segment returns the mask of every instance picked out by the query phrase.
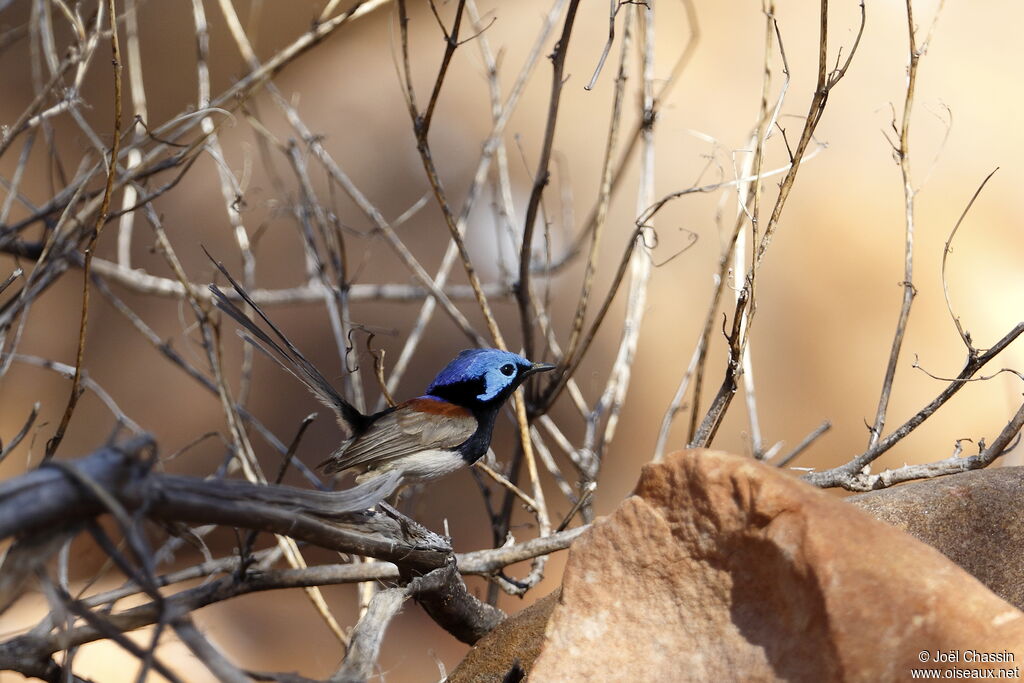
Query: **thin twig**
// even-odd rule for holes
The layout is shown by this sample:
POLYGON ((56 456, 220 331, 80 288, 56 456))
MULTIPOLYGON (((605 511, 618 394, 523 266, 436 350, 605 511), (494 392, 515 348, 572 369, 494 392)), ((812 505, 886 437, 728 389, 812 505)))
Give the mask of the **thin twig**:
MULTIPOLYGON (((144 121, 148 119, 148 111, 141 54, 136 4, 136 0, 125 0, 126 55, 131 98, 136 122, 144 121)), ((126 209, 134 205, 137 197, 136 185, 130 184, 124 187, 122 198, 122 210, 118 233, 117 251, 119 264, 127 268, 131 266, 131 250, 135 213, 126 209)), ((136 123, 132 143, 127 156, 126 169, 129 173, 142 162, 141 145, 145 136, 145 128, 136 123)))
MULTIPOLYGON (((866 23, 866 11, 864 1, 860 2, 860 25, 852 46, 844 62, 830 72, 828 68, 828 0, 821 0, 819 12, 819 47, 817 83, 811 100, 803 129, 788 170, 781 184, 771 214, 758 243, 753 246, 750 269, 744 279, 743 291, 747 294, 738 299, 733 315, 733 331, 729 336, 729 353, 724 378, 715 397, 689 442, 690 447, 706 447, 711 443, 734 396, 741 367, 742 353, 749 335, 754 309, 750 307, 749 286, 751 275, 760 265, 778 228, 783 211, 816 128, 822 117, 831 91, 845 76, 859 47, 866 23)), ((698 377, 702 367, 698 364, 698 377)), ((739 229, 739 222, 733 240, 739 229)))
POLYGON ((782 457, 775 465, 780 468, 786 467, 791 462, 800 455, 831 428, 832 425, 830 421, 826 420, 810 433, 795 447, 787 454, 782 457))
POLYGON ((613 92, 610 122, 604 149, 596 217, 582 279, 581 292, 577 299, 577 304, 563 358, 563 363, 567 364, 576 353, 584 325, 586 313, 594 280, 602 238, 607 219, 611 199, 612 169, 622 117, 629 53, 631 46, 633 12, 628 12, 624 21, 621 55, 613 92))
POLYGON ((524 349, 527 356, 531 358, 534 350, 533 331, 533 317, 530 304, 530 273, 532 258, 533 236, 544 189, 549 181, 549 166, 564 83, 565 61, 580 0, 570 0, 566 13, 562 31, 552 54, 552 75, 546 127, 533 184, 524 219, 522 240, 520 249, 518 282, 516 291, 519 307, 524 349))
POLYGON ((849 475, 837 484, 848 490, 855 491, 870 491, 888 487, 909 481, 948 475, 986 467, 1010 449, 1010 443, 1019 433, 1024 425, 1024 406, 1023 404, 992 443, 977 455, 966 457, 958 457, 955 453, 951 458, 929 463, 908 465, 895 469, 888 469, 876 474, 860 471, 849 475))
MULTIPOLYGON (((761 212, 761 183, 767 137, 775 122, 788 90, 789 71, 780 34, 779 47, 783 62, 784 83, 774 108, 769 107, 769 95, 772 79, 771 60, 773 37, 779 34, 774 2, 762 2, 765 17, 764 42, 764 73, 762 83, 761 104, 754 136, 754 153, 752 158, 747 155, 748 169, 745 165, 743 175, 752 174, 754 178, 750 184, 739 185, 737 195, 737 213, 744 213, 752 205, 749 215, 751 244, 758 244, 761 212)), ((740 362, 750 434, 752 456, 758 459, 764 459, 763 441, 757 407, 751 343, 748 337, 742 347, 740 362)), ((746 318, 747 325, 757 306, 757 261, 751 257, 747 286, 750 298, 749 307, 750 314, 746 318)), ((735 272, 742 272, 746 258, 746 232, 741 232, 737 239, 733 255, 735 272)), ((741 329, 741 336, 746 336, 746 331, 741 329)))
POLYGON ((105 188, 94 226, 86 247, 83 274, 81 315, 76 353, 75 372, 69 397, 63 416, 54 435, 47 444, 44 460, 51 459, 62 441, 81 393, 81 381, 89 306, 90 268, 98 240, 106 221, 114 188, 114 183, 121 140, 121 121, 122 105, 121 76, 122 70, 118 34, 116 27, 116 11, 115 0, 107 0, 107 6, 110 17, 112 58, 114 91, 114 108, 112 142, 110 150, 105 188))
POLYGON ((527 494, 498 472, 494 470, 481 460, 475 463, 475 467, 486 474, 497 483, 511 492, 522 501, 525 506, 532 512, 536 513, 538 509, 538 504, 527 494))
POLYGON ((856 476, 869 465, 915 429, 951 398, 983 367, 1000 353, 1024 332, 1024 322, 1018 324, 992 347, 984 352, 978 351, 970 354, 962 371, 935 398, 898 428, 877 442, 874 447, 861 453, 842 466, 819 472, 809 473, 802 478, 815 486, 825 488, 839 486, 855 485, 856 476))
POLYGON ((915 226, 914 199, 916 192, 911 180, 909 138, 910 126, 920 54, 916 42, 916 27, 913 17, 912 0, 906 0, 906 11, 909 46, 909 61, 906 93, 896 155, 899 161, 904 197, 905 231, 904 255, 903 294, 900 310, 880 394, 875 418, 870 430, 868 449, 872 448, 878 441, 884 429, 887 411, 898 362, 916 289, 913 283, 914 230, 915 226))
MULTIPOLYGON (((665 102, 682 74, 691 62, 700 43, 701 29, 693 0, 682 0, 689 34, 686 38, 686 45, 677 58, 668 77, 661 81, 659 88, 655 95, 655 112, 665 102)), ((596 219, 599 200, 595 200, 594 205, 578 234, 574 238, 571 245, 561 257, 546 265, 538 264, 534 266, 535 272, 553 273, 561 270, 574 260, 580 253, 586 240, 596 225, 596 219)), ((642 131, 648 122, 641 120, 636 123, 628 136, 623 150, 614 167, 612 178, 612 195, 615 196, 621 184, 629 162, 637 148, 642 131)))
POLYGON ((941 278, 946 305, 950 315, 962 340, 970 354, 975 351, 970 334, 962 325, 959 317, 954 312, 947 277, 947 263, 949 254, 952 253, 952 242, 963 221, 987 183, 999 169, 998 166, 986 176, 974 193, 956 222, 949 236, 945 242, 941 264, 941 278))
MULTIPOLYGON (((650 249, 642 239, 634 249, 630 259, 630 279, 626 308, 618 350, 604 391, 594 407, 593 418, 605 417, 604 428, 599 443, 585 438, 584 446, 594 448, 599 466, 614 436, 632 373, 632 369, 646 306, 647 293, 652 267, 650 249)), ((640 155, 640 180, 637 191, 636 205, 638 213, 654 199, 655 184, 655 155, 654 134, 657 117, 654 108, 654 55, 655 49, 654 8, 651 3, 633 6, 640 27, 638 47, 641 55, 642 94, 639 114, 647 124, 642 131, 640 155)), ((653 233, 653 226, 647 221, 642 229, 653 233)), ((596 424, 596 420, 591 419, 590 424, 596 424)))
MULTIPOLYGON (((493 126, 490 134, 484 144, 478 165, 457 220, 457 230, 461 235, 465 232, 471 212, 487 174, 492 159, 496 156, 501 160, 504 148, 502 141, 505 128, 517 106, 523 91, 542 52, 542 48, 554 25, 566 0, 555 0, 544 21, 529 54, 523 64, 503 105, 497 101, 497 95, 493 95, 492 108, 493 126)), ((435 309, 436 301, 429 297, 425 297, 418 316, 393 367, 388 386, 389 391, 395 392, 421 340, 435 309)), ((452 267, 459 252, 457 244, 450 241, 434 280, 439 287, 445 287, 452 267)), ((478 41, 488 69, 490 82, 496 80, 496 65, 489 51, 488 42, 485 35, 481 35, 478 41)), ((467 9, 476 29, 479 25, 479 19, 474 2, 467 2, 467 9)), ((485 296, 489 299, 496 298, 496 290, 483 285, 485 296)), ((510 296, 513 290, 509 287, 505 289, 505 296, 510 296)), ((383 403, 378 402, 378 408, 382 407, 383 403)))
POLYGON ((76 373, 76 368, 37 356, 20 354, 11 354, 10 359, 22 363, 54 371, 69 379, 74 379, 77 373, 79 380, 79 393, 83 392, 87 389, 93 392, 108 409, 120 425, 126 426, 136 434, 142 434, 146 431, 123 412, 114 400, 112 396, 90 377, 86 371, 76 373))
POLYGON ((8 443, 4 444, 0 448, 0 464, 17 447, 28 433, 38 415, 40 407, 40 402, 35 402, 27 419, 23 426, 19 431, 8 443))

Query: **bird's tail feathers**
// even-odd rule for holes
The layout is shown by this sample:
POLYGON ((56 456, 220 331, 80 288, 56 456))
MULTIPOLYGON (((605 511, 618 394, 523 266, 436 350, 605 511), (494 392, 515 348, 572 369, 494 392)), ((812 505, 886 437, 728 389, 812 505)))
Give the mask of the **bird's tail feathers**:
MULTIPOLYGON (((351 513, 363 511, 381 503, 396 491, 404 482, 401 472, 391 470, 361 482, 347 489, 335 491, 323 491, 295 488, 288 486, 259 486, 246 481, 231 479, 211 480, 208 484, 221 497, 227 500, 247 501, 286 507, 292 510, 327 519, 340 519, 351 513)), ((183 477, 170 476, 166 481, 173 485, 183 477)))
MULTIPOLYGON (((400 472, 391 470, 361 481, 350 488, 330 493, 330 513, 341 514, 368 509, 384 501, 403 485, 403 478, 400 472)), ((318 507, 318 513, 324 514, 325 507, 318 507)))
POLYGON ((262 329, 215 285, 211 284, 209 288, 213 294, 216 306, 243 327, 249 334, 239 331, 240 336, 296 378, 310 390, 316 398, 337 413, 350 429, 355 432, 359 431, 365 423, 365 416, 340 395, 327 380, 268 317, 238 282, 233 279, 222 264, 209 257, 239 295, 267 325, 277 338, 277 342, 262 329))

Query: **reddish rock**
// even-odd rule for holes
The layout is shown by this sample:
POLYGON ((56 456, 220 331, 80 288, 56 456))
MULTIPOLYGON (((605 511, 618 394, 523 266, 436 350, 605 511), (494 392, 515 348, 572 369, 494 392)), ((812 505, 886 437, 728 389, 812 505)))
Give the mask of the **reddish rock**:
POLYGON ((511 668, 517 664, 525 670, 529 670, 540 651, 546 626, 551 613, 557 602, 558 590, 532 605, 512 615, 477 643, 453 672, 446 678, 446 683, 501 683, 511 668))
POLYGON ((940 551, 983 583, 996 594, 1019 608, 1024 609, 1024 517, 1021 510, 1024 499, 1024 467, 1001 467, 972 471, 922 481, 849 497, 847 501, 860 507, 873 516, 899 528, 940 551))
POLYGON ((571 549, 559 601, 548 624, 544 646, 528 678, 532 681, 864 680, 908 680, 914 667, 1013 668, 1024 659, 1024 616, 934 549, 831 496, 753 460, 712 451, 695 450, 673 454, 663 464, 646 466, 634 493, 611 515, 598 521, 571 549), (1015 663, 965 663, 971 652, 1008 653, 1015 663), (953 664, 920 663, 919 653, 958 652, 961 662, 953 664))

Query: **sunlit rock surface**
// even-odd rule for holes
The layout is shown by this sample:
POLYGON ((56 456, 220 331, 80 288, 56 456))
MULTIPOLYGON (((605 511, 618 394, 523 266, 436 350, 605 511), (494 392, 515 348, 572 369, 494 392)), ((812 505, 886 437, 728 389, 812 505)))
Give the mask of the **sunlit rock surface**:
MULTIPOLYGON (((612 515, 599 520, 571 549, 561 594, 548 622, 541 651, 528 674, 530 681, 617 680, 908 680, 913 668, 1014 668, 1024 659, 1024 613, 998 597, 938 551, 845 502, 750 459, 712 451, 684 451, 644 469, 635 491, 612 515), (979 660, 1014 658, 1009 662, 979 660)), ((463 669, 464 680, 493 680, 463 669)), ((520 640, 512 649, 532 647, 520 640)))

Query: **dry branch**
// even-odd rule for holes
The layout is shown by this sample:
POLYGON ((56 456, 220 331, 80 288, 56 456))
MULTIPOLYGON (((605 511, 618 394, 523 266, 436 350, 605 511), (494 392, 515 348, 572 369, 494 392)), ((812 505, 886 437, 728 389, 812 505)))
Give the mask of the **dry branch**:
POLYGON ((863 0, 859 3, 861 24, 844 61, 831 71, 828 66, 829 12, 828 0, 821 0, 819 15, 818 77, 800 137, 792 156, 792 161, 779 189, 771 214, 758 243, 752 246, 751 265, 744 279, 743 289, 738 297, 733 316, 732 332, 728 335, 729 355, 725 370, 725 376, 715 397, 689 442, 689 447, 707 447, 713 439, 737 389, 737 381, 742 367, 741 362, 755 309, 752 298, 755 274, 765 256, 780 222, 785 207, 815 131, 824 113, 831 92, 844 78, 860 45, 866 23, 866 9, 863 0))
MULTIPOLYGON (((658 213, 677 199, 717 193, 737 210, 718 231, 722 246, 709 270, 717 279, 694 353, 661 424, 655 459, 664 453, 674 418, 692 394, 688 442, 710 445, 738 388, 744 381, 754 455, 785 467, 829 429, 827 420, 784 457, 762 443, 753 389, 750 332, 762 291, 760 270, 802 166, 826 146, 814 136, 833 89, 848 73, 866 26, 864 2, 851 48, 829 58, 829 2, 820 0, 816 82, 800 135, 791 141, 779 121, 791 74, 772 1, 762 0, 764 43, 759 109, 747 149, 732 151, 732 178, 663 188, 655 181, 656 125, 669 94, 696 53, 700 35, 694 2, 682 0, 689 34, 668 74, 656 68, 654 3, 611 0, 607 34, 582 36, 577 0, 549 0, 521 63, 508 72, 509 45, 489 43, 503 24, 495 10, 481 17, 473 0, 395 4, 398 79, 428 191, 394 220, 361 187, 366 170, 334 148, 330 128, 273 79, 295 59, 385 1, 329 0, 299 36, 267 56, 257 37, 258 13, 242 17, 233 0, 215 2, 245 67, 220 94, 210 90, 222 46, 206 20, 210 2, 192 0, 198 93, 190 107, 162 121, 151 121, 146 98, 157 70, 143 60, 146 32, 134 0, 100 0, 87 20, 76 2, 33 2, 30 23, 0 35, 0 52, 25 39, 34 90, 0 134, 0 159, 7 152, 8 177, 0 179, 0 252, 11 264, 0 278, 0 377, 18 359, 75 377, 61 434, 83 386, 95 390, 121 427, 143 433, 87 373, 86 332, 89 287, 101 293, 155 351, 220 401, 223 462, 208 480, 162 473, 153 444, 143 437, 76 460, 58 460, 0 485, 0 538, 14 538, 0 571, 0 614, 36 579, 53 608, 33 630, 0 641, 0 666, 51 681, 74 681, 75 649, 98 639, 120 644, 139 663, 139 679, 154 671, 171 680, 181 679, 158 655, 157 646, 174 633, 220 680, 307 681, 299 675, 248 672, 228 661, 191 621, 193 610, 255 592, 303 589, 349 651, 332 681, 364 680, 374 673, 388 623, 411 598, 459 640, 475 642, 505 616, 468 592, 462 576, 478 575, 490 581, 488 598, 522 594, 541 581, 547 554, 567 547, 586 527, 564 530, 578 513, 585 521, 625 403, 654 267, 652 253, 668 220, 658 213), (196 228, 227 233, 254 301, 261 306, 322 305, 337 347, 342 393, 358 407, 374 404, 358 368, 363 347, 373 356, 382 409, 437 334, 523 350, 533 360, 554 359, 559 367, 537 391, 515 397, 519 449, 498 454, 479 481, 496 547, 455 555, 449 542, 380 501, 401 483, 386 477, 337 493, 299 460, 244 404, 255 393, 248 354, 239 368, 229 367, 203 272, 185 269, 198 243, 164 223, 164 204, 188 195, 181 181, 198 166, 214 165, 218 212, 196 228), (65 365, 18 351, 34 305, 70 270, 84 279, 76 361, 65 365), (474 41, 479 46, 480 98, 489 115, 480 141, 459 130, 460 145, 480 145, 471 176, 442 166, 445 106, 474 41), (609 117, 598 183, 585 194, 561 158, 567 108, 575 95, 609 117), (121 112, 119 62, 115 57, 114 135, 90 117, 85 78, 124 37, 132 108, 121 112), (356 338, 364 308, 379 302, 419 303, 416 321, 402 329, 401 353, 386 368, 380 346, 356 338), (123 585, 101 592, 70 590, 71 540, 84 529, 109 559, 93 582, 113 568, 125 576, 123 585), (258 251, 260 236, 283 221, 297 235, 291 248, 305 263, 288 286, 261 289, 256 277, 275 256, 258 251), (364 611, 349 635, 328 610, 319 586, 358 583, 364 611), (225 126, 247 126, 270 180, 271 196, 253 192, 244 147, 229 147, 225 126), (485 264, 466 247, 489 194, 499 262, 485 264), (553 66, 545 110, 533 118, 517 109, 545 54, 553 66), (433 201, 445 222, 442 232, 407 241, 403 223, 433 201), (181 329, 166 339, 144 306, 159 297, 180 301, 181 329), (702 408, 715 332, 723 330, 728 358, 716 397, 702 408), (378 282, 362 282, 375 243, 383 243, 401 266, 378 282), (242 530, 232 555, 215 557, 202 539, 219 525, 242 530), (571 44, 598 62, 586 93, 565 59, 571 44), (638 178, 631 230, 611 235, 630 178, 638 178), (416 95, 419 56, 410 45, 433 40, 435 70, 416 95), (523 152, 526 195, 520 207, 506 146, 514 140, 523 152), (166 564, 187 538, 201 547, 204 562, 182 569, 166 564), (111 220, 119 225, 115 259, 93 256, 100 233, 111 220), (339 552, 339 563, 306 567, 299 542, 339 552), (266 476, 250 437, 254 429, 280 455, 266 476), (30 181, 42 153, 50 168, 51 190, 36 198, 30 181), (168 270, 132 268, 132 256, 151 244, 168 270), (294 465, 313 488, 270 485, 294 465), (514 544, 520 507, 532 516, 531 539, 514 544), (597 347, 617 348, 604 373, 586 357, 597 347), (56 140, 64 123, 81 143, 77 152, 56 140), (532 566, 519 581, 503 574, 509 566, 527 560, 532 566), (151 521, 173 532, 154 552, 151 521), (561 213, 543 195, 557 175, 561 213), (610 272, 601 272, 611 237, 617 250, 610 272), (617 71, 601 68, 614 47, 621 49, 617 71), (780 182, 767 219, 760 214, 778 175, 780 182), (268 216, 263 224, 245 210, 257 201, 268 216), (254 551, 259 533, 275 536, 269 549, 254 551), (730 288, 737 292, 724 321, 720 310, 730 288), (125 632, 147 626, 153 631, 137 642, 125 632), (119 134, 121 113, 135 117, 132 127, 119 134), (117 536, 95 520, 113 515, 117 536), (613 304, 622 288, 626 299, 620 319, 613 304), (789 162, 768 170, 770 151, 789 162), (579 293, 575 301, 557 301, 560 290, 579 293), (548 503, 552 479, 563 499, 548 503), (143 601, 133 608, 117 608, 126 597, 143 601), (456 283, 458 259, 468 284, 456 283), (589 210, 576 225, 577 203, 589 210), (638 64, 642 79, 626 79, 638 64), (280 121, 260 110, 276 107, 280 121)), ((917 65, 934 29, 918 43, 908 0, 911 63, 898 144, 906 219, 904 299, 868 448, 841 467, 805 475, 812 484, 864 490, 986 466, 1005 453, 1024 422, 1022 406, 991 445, 974 455, 871 473, 872 463, 929 417, 1024 331, 1022 322, 989 350, 978 349, 949 307, 968 354, 965 366, 928 405, 888 436, 882 430, 912 297, 913 193, 909 170, 909 128, 917 65)), ((0 449, 0 460, 30 440, 40 408, 24 405, 0 449)), ((942 275, 947 304, 946 257, 966 209, 947 240, 942 275)), ((770 401, 777 388, 758 385, 758 399, 770 401)))
MULTIPOLYGON (((978 371, 999 354, 1011 343, 1024 332, 1024 322, 1017 325, 991 348, 983 352, 978 350, 971 351, 963 369, 935 398, 898 428, 877 442, 873 447, 858 455, 844 465, 832 469, 806 474, 803 479, 816 486, 825 488, 839 486, 853 490, 862 490, 861 475, 863 470, 884 453, 908 435, 965 386, 978 371)), ((872 482, 881 482, 877 478, 872 482)))
POLYGON ((899 133, 899 143, 895 153, 899 161, 904 198, 905 236, 904 251, 904 270, 902 283, 903 293, 900 310, 881 390, 875 419, 870 431, 868 448, 874 447, 883 433, 894 378, 916 290, 913 281, 914 234, 915 224, 914 200, 916 192, 911 180, 909 136, 919 62, 922 52, 918 47, 916 37, 916 27, 913 16, 913 4, 911 0, 906 1, 906 13, 909 39, 909 60, 907 85, 903 112, 899 133))
MULTIPOLYGON (((407 581, 407 590, 436 621, 462 640, 473 643, 501 620, 504 614, 480 602, 466 591, 460 573, 490 574, 507 565, 564 548, 583 530, 576 529, 510 547, 455 556, 448 541, 385 507, 378 511, 362 510, 391 491, 385 482, 370 490, 362 486, 357 499, 345 492, 322 492, 277 485, 259 485, 237 480, 200 479, 159 473, 152 470, 152 443, 143 437, 117 447, 108 447, 75 461, 55 463, 0 484, 0 540, 16 534, 19 548, 53 547, 53 529, 73 529, 116 507, 123 526, 134 527, 136 514, 163 523, 217 524, 278 534, 343 553, 377 558, 383 562, 278 570, 242 570, 238 557, 212 562, 169 579, 146 580, 152 587, 225 571, 225 577, 104 617, 103 626, 88 623, 63 634, 35 631, 0 642, 0 667, 35 672, 57 650, 110 636, 110 628, 119 633, 156 623, 167 613, 183 615, 210 604, 257 591, 373 580, 407 581), (46 540, 42 547, 28 542, 37 537, 46 540), (24 664, 28 652, 35 665, 24 664)), ((79 611, 125 597, 134 589, 128 588, 81 602, 79 611)))

